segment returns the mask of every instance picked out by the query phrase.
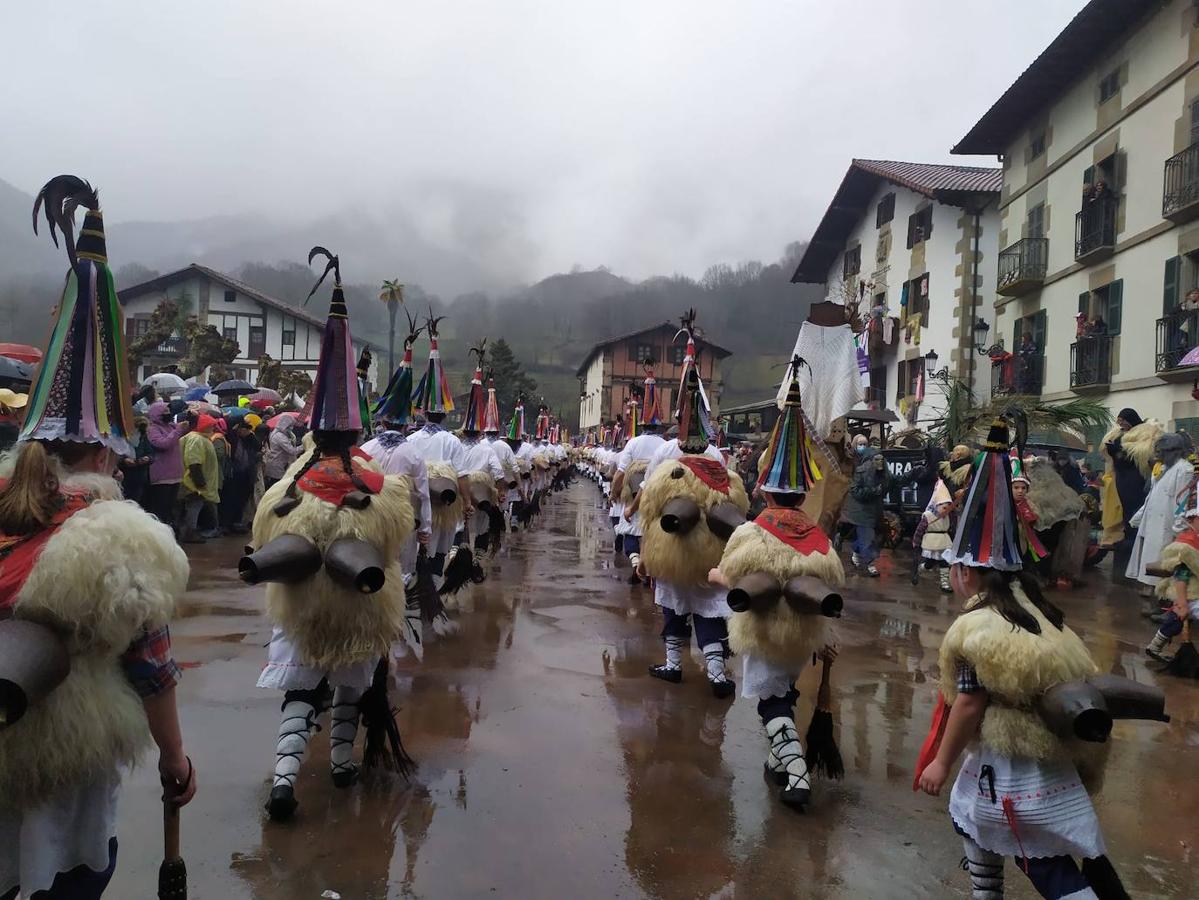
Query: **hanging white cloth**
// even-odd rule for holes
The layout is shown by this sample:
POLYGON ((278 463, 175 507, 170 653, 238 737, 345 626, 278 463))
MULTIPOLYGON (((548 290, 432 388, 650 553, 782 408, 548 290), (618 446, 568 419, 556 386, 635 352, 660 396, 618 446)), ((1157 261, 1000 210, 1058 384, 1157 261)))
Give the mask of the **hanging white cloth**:
MULTIPOLYGON (((806 361, 811 368, 800 366, 799 383, 805 412, 821 436, 827 435, 832 422, 844 415, 863 399, 865 394, 859 370, 856 345, 851 327, 847 324, 828 326, 817 325, 809 321, 801 326, 793 352, 806 361), (819 378, 812 377, 818 372, 819 378)), ((784 377, 776 397, 779 408, 783 407, 790 381, 789 377, 784 377)))

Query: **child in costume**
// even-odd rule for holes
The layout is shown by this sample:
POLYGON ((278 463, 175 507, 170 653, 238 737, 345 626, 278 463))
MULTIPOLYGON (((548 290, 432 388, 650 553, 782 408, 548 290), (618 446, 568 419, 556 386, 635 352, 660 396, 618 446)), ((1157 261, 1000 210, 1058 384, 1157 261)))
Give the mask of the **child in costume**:
POLYGON ((1038 536, 1036 528, 1038 517, 1028 498, 1031 483, 1029 478, 1024 474, 1020 460, 1012 459, 1012 495, 1016 510, 1018 539, 1024 565, 1030 571, 1034 571, 1041 561, 1047 557, 1048 552, 1038 536))
POLYGON ((70 265, 46 352, 30 395, 20 443, 4 459, 0 490, 0 896, 93 900, 102 896, 117 866, 116 809, 123 774, 154 742, 165 799, 179 807, 190 801, 196 790, 195 771, 183 748, 174 690, 180 673, 173 658, 168 624, 187 585, 189 565, 169 528, 123 497, 113 474, 120 459, 131 457, 135 432, 121 311, 107 257, 103 220, 96 191, 79 177, 62 175, 43 186, 34 206, 34 227, 43 202, 52 237, 61 230, 70 265), (73 214, 79 205, 87 210, 76 244, 73 214))
POLYGON ((1092 745, 1061 736, 1038 711, 1038 704, 1051 689, 1096 676, 1096 665, 1079 637, 1064 624, 1062 612, 1044 598, 1035 580, 1022 571, 1016 504, 1012 493, 1006 422, 995 420, 978 459, 952 547, 946 553, 954 589, 966 607, 947 632, 940 649, 941 693, 934 730, 917 766, 917 786, 932 796, 939 795, 961 753, 966 754, 952 788, 949 809, 955 830, 962 836, 974 898, 1002 898, 1004 857, 1014 857, 1042 897, 1096 897, 1093 888, 1119 882, 1105 857, 1105 844, 1079 765, 1095 761, 1083 751, 1092 745), (1081 871, 1074 857, 1084 859, 1081 871))
POLYGON ((952 497, 944 481, 938 478, 927 508, 922 515, 913 535, 913 547, 919 550, 917 565, 913 567, 912 584, 918 584, 918 567, 921 560, 926 568, 933 566, 938 567, 941 592, 948 593, 952 591, 949 581, 949 568, 944 558, 944 553, 950 546, 951 517, 954 506, 952 497))
POLYGON ((312 446, 262 498, 252 527, 252 552, 239 562, 239 573, 247 583, 267 583, 267 614, 274 625, 266 663, 257 686, 284 691, 273 783, 266 809, 273 820, 288 820, 297 808, 295 788, 303 755, 317 718, 331 705, 330 760, 332 781, 338 788, 353 785, 359 772, 351 758, 360 716, 367 722, 365 765, 393 767, 405 774, 411 761, 405 756, 387 695, 388 658, 396 641, 409 637, 401 553, 416 525, 409 476, 385 476, 378 464, 356 447, 362 427, 357 378, 351 362, 352 345, 337 256, 318 246, 308 257, 323 255, 330 260, 313 293, 331 270, 335 273, 333 294, 314 385, 303 417, 312 430, 312 446))
POLYGON ((1199 497, 1193 485, 1187 496, 1185 510, 1186 530, 1176 536, 1175 540, 1166 546, 1159 561, 1152 567, 1157 570, 1171 572, 1170 577, 1161 577, 1154 591, 1162 605, 1169 604, 1156 633, 1145 649, 1147 655, 1162 662, 1170 662, 1166 652, 1173 639, 1181 634, 1188 620, 1199 621, 1199 497))
MULTIPOLYGON (((774 426, 763 459, 757 484, 768 504, 757 518, 738 527, 727 543, 719 565, 708 574, 710 583, 725 587, 730 608, 729 637, 732 650, 743 659, 742 697, 755 700, 769 743, 765 767, 767 775, 781 787, 780 798, 784 804, 801 810, 809 801, 811 788, 809 766, 794 720, 794 708, 799 695, 794 683, 815 652, 824 652, 833 639, 827 617, 840 615, 841 599, 832 589, 845 583, 842 565, 824 532, 800 508, 810 487, 821 478, 801 406, 797 356, 791 363, 791 383, 784 410, 774 426)), ((831 744, 831 719, 825 740, 831 744)))

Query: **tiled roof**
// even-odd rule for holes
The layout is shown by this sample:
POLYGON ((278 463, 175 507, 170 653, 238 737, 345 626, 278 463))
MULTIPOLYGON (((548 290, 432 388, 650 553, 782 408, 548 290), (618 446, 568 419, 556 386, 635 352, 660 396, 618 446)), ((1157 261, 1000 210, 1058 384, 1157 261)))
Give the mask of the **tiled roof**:
POLYGON ((880 160, 853 159, 818 226, 815 230, 791 280, 796 283, 824 283, 831 265, 843 248, 848 236, 864 215, 883 181, 900 186, 942 203, 965 207, 977 207, 979 199, 988 199, 988 195, 998 196, 1002 183, 1002 168, 979 167, 880 160))
MULTIPOLYGON (((593 345, 576 371, 576 377, 582 377, 595 356, 611 345, 622 342, 638 336, 664 329, 676 333, 679 325, 669 322, 661 322, 628 333, 613 337, 593 345)), ((720 359, 731 356, 733 352, 702 337, 701 333, 702 329, 698 329, 694 334, 697 350, 708 348, 720 359)))
POLYGON ((1082 77, 1094 72, 1097 62, 1110 57, 1108 49, 1127 39, 1147 15, 1162 8, 1161 0, 1090 0, 1049 45, 1024 71, 951 151, 957 155, 1005 154, 1012 139, 1030 125, 1028 121, 1046 108, 1082 77))
POLYGON ((919 163, 883 160, 853 159, 852 165, 934 199, 941 192, 999 192, 1002 186, 1002 168, 919 163))

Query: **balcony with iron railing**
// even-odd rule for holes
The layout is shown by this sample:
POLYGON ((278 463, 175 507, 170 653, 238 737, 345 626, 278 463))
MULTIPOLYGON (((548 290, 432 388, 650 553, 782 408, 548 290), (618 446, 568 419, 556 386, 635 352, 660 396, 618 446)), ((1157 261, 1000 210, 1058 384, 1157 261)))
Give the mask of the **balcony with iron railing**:
POLYGON ((1076 216, 1075 241, 1075 257, 1078 262, 1088 264, 1101 260, 1112 254, 1115 247, 1117 218, 1119 199, 1110 193, 1102 193, 1084 200, 1083 208, 1076 216))
POLYGON ((1039 353, 1005 354, 992 357, 992 396, 1015 395, 1038 396, 1042 393, 1045 358, 1039 353))
MULTIPOLYGON (((1199 347, 1199 309, 1176 310, 1156 321, 1156 373, 1165 380, 1191 380, 1199 370, 1188 356, 1199 347)), ((1199 351, 1194 356, 1199 357, 1199 351)))
POLYGON ((1195 144, 1166 160, 1164 165, 1163 184, 1162 216, 1179 223, 1191 220, 1199 215, 1199 144, 1195 144))
POLYGON ((1047 272, 1048 250, 1048 239, 1043 237, 1023 238, 999 253, 998 265, 997 292, 1003 296, 1017 297, 1041 287, 1047 272))
POLYGON ((1085 335, 1071 345, 1070 356, 1070 388, 1077 392, 1099 391, 1106 390, 1110 383, 1111 378, 1113 343, 1112 335, 1085 335))

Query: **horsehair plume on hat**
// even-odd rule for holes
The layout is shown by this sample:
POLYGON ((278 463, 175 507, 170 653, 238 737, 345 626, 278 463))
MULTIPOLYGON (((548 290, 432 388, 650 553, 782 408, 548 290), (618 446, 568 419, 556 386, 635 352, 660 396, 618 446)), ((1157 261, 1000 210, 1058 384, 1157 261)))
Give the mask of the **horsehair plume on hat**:
POLYGON ((328 260, 325 269, 306 297, 303 305, 306 305, 326 278, 330 271, 334 272, 334 284, 336 288, 341 286, 341 279, 339 261, 339 257, 322 246, 317 245, 311 248, 308 255, 308 262, 310 266, 315 258, 322 256, 328 260))
POLYGON ((438 326, 445 316, 435 317, 430 307, 426 322, 426 328, 430 341, 430 350, 427 368, 418 388, 415 405, 424 415, 451 412, 455 408, 451 391, 441 360, 438 345, 438 326))
POLYGON ((626 402, 626 406, 629 411, 628 420, 628 436, 630 440, 641 433, 640 429, 641 423, 638 417, 638 413, 640 402, 639 398, 643 392, 643 388, 639 388, 636 384, 630 387, 630 394, 629 398, 626 402))
POLYGON ((1022 558, 1018 540, 1017 515, 1011 487, 1008 422, 1002 418, 995 418, 974 467, 973 476, 952 546, 945 553, 946 562, 1006 571, 1016 571, 1022 569, 1022 558))
MULTIPOLYGON (((81 206, 90 211, 99 214, 100 207, 98 193, 87 181, 72 175, 59 175, 47 182, 36 196, 32 214, 33 232, 38 235, 38 214, 44 202, 44 213, 54 245, 58 247, 56 228, 62 231, 69 260, 73 267, 77 261, 77 249, 74 237, 74 213, 81 206)), ((88 229, 86 219, 84 229, 88 229)))
POLYGON ((363 427, 363 411, 357 367, 354 361, 353 343, 349 327, 348 311, 341 283, 339 258, 324 247, 314 246, 308 253, 309 264, 321 255, 327 259, 327 266, 308 296, 313 295, 330 271, 334 272, 334 286, 321 344, 316 377, 302 416, 313 431, 361 431, 363 427))
POLYGON ((483 369, 486 351, 486 338, 482 338, 475 346, 470 348, 469 353, 476 357, 476 364, 470 385, 467 408, 464 420, 463 430, 469 432, 476 432, 482 430, 482 420, 485 410, 485 401, 483 385, 483 369))
POLYGON ((385 391, 376 404, 374 414, 387 422, 403 425, 408 423, 412 417, 413 407, 413 395, 412 349, 414 344, 423 330, 423 326, 418 326, 410 313, 405 308, 405 314, 408 320, 409 332, 404 341, 404 354, 395 371, 391 376, 385 391))
POLYGON ((790 382, 784 407, 771 432, 764 455, 758 483, 762 490, 769 493, 804 494, 823 477, 815 461, 813 448, 803 413, 799 377, 800 366, 811 366, 798 355, 794 355, 788 365, 788 376, 790 382))
POLYGON ((30 394, 21 438, 99 443, 127 457, 131 452, 127 438, 135 431, 122 313, 107 256, 103 223, 97 191, 86 181, 74 175, 59 175, 47 182, 38 193, 32 211, 33 231, 37 234, 39 213, 43 213, 53 242, 58 247, 57 232, 62 231, 70 267, 55 314, 55 324, 30 394), (80 206, 87 210, 76 242, 74 230, 74 214, 80 206))

